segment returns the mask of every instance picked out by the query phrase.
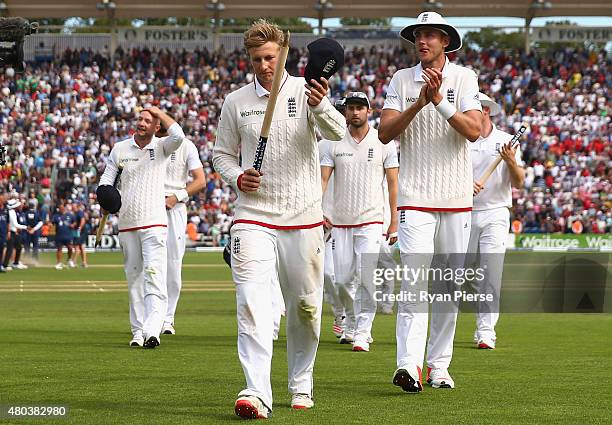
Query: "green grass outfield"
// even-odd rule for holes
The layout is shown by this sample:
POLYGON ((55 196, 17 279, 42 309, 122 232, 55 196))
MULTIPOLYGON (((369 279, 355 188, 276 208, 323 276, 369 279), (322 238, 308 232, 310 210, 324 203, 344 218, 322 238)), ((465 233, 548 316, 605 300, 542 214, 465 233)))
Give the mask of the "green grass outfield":
MULTIPOLYGON (((177 336, 164 336, 158 350, 130 349, 127 292, 119 253, 91 254, 89 269, 54 270, 51 256, 45 255, 40 267, 0 275, 0 405, 69 405, 69 420, 1 420, 0 424, 200 424, 239 423, 233 412, 233 402, 245 383, 236 352, 235 297, 229 269, 220 262, 220 254, 187 253, 183 275, 185 283, 176 321, 177 336)), ((395 317, 378 315, 374 325, 375 342, 370 353, 352 353, 330 333, 332 317, 326 306, 320 347, 315 368, 315 408, 310 411, 291 411, 286 386, 285 332, 276 343, 272 377, 276 404, 271 422, 281 424, 578 424, 612 424, 612 314, 555 314, 525 313, 503 314, 498 325, 498 348, 494 351, 475 350, 472 342, 473 314, 460 314, 451 372, 458 387, 453 390, 434 390, 428 387, 419 395, 406 394, 390 383, 395 364, 395 317)), ((510 255, 504 285, 537 274, 521 263, 535 262, 532 254, 510 255)))

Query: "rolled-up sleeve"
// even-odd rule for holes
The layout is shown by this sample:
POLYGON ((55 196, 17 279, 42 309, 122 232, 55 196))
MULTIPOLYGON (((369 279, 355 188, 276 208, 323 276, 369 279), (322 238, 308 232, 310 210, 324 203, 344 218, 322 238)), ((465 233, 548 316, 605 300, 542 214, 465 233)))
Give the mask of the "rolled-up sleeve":
POLYGON ((179 124, 175 122, 168 129, 168 136, 162 138, 162 143, 163 149, 165 156, 170 156, 173 152, 177 150, 183 142, 185 135, 182 129, 179 124))

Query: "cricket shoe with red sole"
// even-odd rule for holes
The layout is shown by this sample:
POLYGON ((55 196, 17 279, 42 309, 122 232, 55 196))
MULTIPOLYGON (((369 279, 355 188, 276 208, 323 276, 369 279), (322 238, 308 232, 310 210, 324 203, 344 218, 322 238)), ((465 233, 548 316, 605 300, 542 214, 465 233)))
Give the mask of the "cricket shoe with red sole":
POLYGON ((341 338, 344 333, 345 325, 345 316, 336 316, 334 320, 334 322, 332 326, 332 331, 336 338, 341 338))
POLYGON ((257 396, 241 396, 236 400, 235 405, 235 411, 236 415, 244 419, 268 419, 271 415, 270 411, 257 396))
POLYGON ((422 373, 421 368, 417 366, 411 367, 406 366, 397 369, 394 374, 393 380, 393 384, 400 387, 405 391, 411 393, 417 393, 421 392, 423 388, 421 383, 422 373))
POLYGON ((314 406, 314 402, 311 396, 307 394, 301 393, 297 393, 292 395, 291 406, 294 409, 309 409, 314 406))
POLYGON ((478 342, 478 349, 495 349, 496 340, 489 338, 481 338, 478 342))
POLYGON ((430 384, 432 388, 440 389, 438 388, 448 388, 450 389, 455 388, 455 384, 448 371, 446 368, 427 368, 427 376, 426 380, 428 384, 430 384))
POLYGON ((353 344, 352 351, 355 352, 370 352, 369 348, 370 344, 368 342, 364 341, 355 341, 353 344))

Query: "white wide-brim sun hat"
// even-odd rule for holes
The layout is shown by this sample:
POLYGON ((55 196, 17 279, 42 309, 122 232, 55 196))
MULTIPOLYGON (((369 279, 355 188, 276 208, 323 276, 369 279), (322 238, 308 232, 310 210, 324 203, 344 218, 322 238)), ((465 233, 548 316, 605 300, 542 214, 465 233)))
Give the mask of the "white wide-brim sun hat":
POLYGON ((488 107, 490 111, 489 114, 490 116, 494 116, 500 113, 501 109, 500 105, 493 101, 490 97, 483 93, 479 92, 478 97, 483 107, 488 107))
POLYGON ((448 53, 453 52, 460 49, 462 45, 462 39, 455 27, 451 25, 439 14, 435 12, 422 12, 417 18, 415 23, 407 26, 400 31, 400 37, 414 44, 415 44, 415 37, 414 33, 417 28, 426 26, 435 28, 445 33, 450 39, 449 45, 445 48, 445 52, 448 53))
POLYGON ((21 205, 21 201, 17 199, 10 199, 7 203, 7 208, 10 209, 14 209, 21 205))

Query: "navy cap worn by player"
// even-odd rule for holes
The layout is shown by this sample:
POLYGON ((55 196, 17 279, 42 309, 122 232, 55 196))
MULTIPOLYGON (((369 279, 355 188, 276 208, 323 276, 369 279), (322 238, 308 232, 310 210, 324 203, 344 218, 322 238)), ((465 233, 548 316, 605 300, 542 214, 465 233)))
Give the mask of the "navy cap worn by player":
MULTIPOLYGON (((403 266, 414 270, 431 259, 430 254, 456 254, 444 258, 442 267, 462 267, 469 239, 472 204, 472 169, 470 159, 470 142, 476 141, 480 134, 482 118, 477 76, 473 71, 450 62, 445 54, 458 50, 462 44, 460 34, 437 12, 422 12, 414 23, 402 29, 399 36, 414 44, 419 61, 416 66, 396 71, 388 87, 379 129, 380 140, 385 144, 400 137, 400 167, 398 208, 400 212, 398 237, 403 266)), ((457 305, 433 303, 428 344, 428 303, 398 302, 397 331, 397 369, 392 382, 408 392, 422 391, 421 370, 427 344, 428 382, 434 388, 454 388, 454 382, 448 371, 452 355, 457 312, 457 305)), ((409 285, 407 281, 402 282, 402 291, 415 292, 427 287, 428 279, 421 279, 409 285)))
POLYGON ((327 80, 334 74, 344 65, 344 51, 341 45, 335 40, 327 38, 322 38, 309 43, 307 47, 309 54, 308 62, 304 72, 304 77, 307 83, 311 83, 312 79, 319 83, 321 77, 327 80))

